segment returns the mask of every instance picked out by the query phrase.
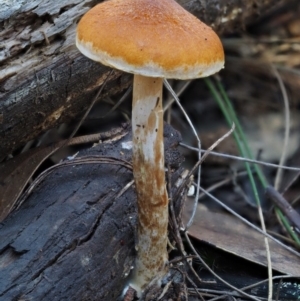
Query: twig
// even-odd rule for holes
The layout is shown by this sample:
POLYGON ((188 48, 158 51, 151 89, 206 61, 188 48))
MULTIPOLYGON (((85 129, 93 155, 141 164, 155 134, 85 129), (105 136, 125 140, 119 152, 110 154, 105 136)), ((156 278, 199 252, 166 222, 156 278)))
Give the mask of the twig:
MULTIPOLYGON (((258 232, 269 238, 278 244, 298 257, 300 257, 300 255, 298 252, 291 248, 287 246, 280 241, 275 238, 267 233, 266 233, 261 229, 258 227, 254 225, 244 218, 237 213, 229 207, 223 203, 218 199, 215 197, 210 193, 201 187, 200 186, 200 190, 213 200, 223 207, 226 210, 235 216, 243 222, 249 226, 254 229, 258 232)), ((195 185, 197 184, 195 183, 194 183, 195 185)))
MULTIPOLYGON (((265 279, 265 280, 260 281, 245 287, 241 288, 242 291, 249 290, 249 289, 257 287, 257 286, 269 281, 269 279, 265 279)), ((279 276, 274 276, 272 279, 273 281, 278 279, 282 280, 283 279, 290 278, 294 278, 294 276, 286 275, 281 275, 279 276)), ((223 297, 224 296, 228 296, 228 293, 230 292, 223 292, 225 293, 221 296, 219 296, 210 300, 211 301, 215 301, 223 297)), ((280 284, 278 284, 278 291, 279 293, 280 285, 280 284)), ((278 294, 277 295, 278 297, 278 294)))
POLYGON ((128 96, 132 91, 132 86, 130 86, 122 96, 117 102, 118 103, 114 104, 112 108, 105 114, 100 116, 99 118, 101 118, 101 119, 106 117, 121 105, 122 103, 128 96))
MULTIPOLYGON (((264 237, 264 240, 266 249, 268 274, 268 301, 272 301, 273 293, 273 282, 272 278, 273 276, 272 265, 270 249, 269 242, 267 237, 264 237)), ((265 234, 267 234, 264 220, 261 206, 259 204, 258 208, 259 214, 261 218, 261 223, 262 229, 265 234)))
MULTIPOLYGON (((175 101, 173 97, 169 97, 167 100, 167 102, 163 109, 164 110, 164 114, 167 113, 165 119, 168 124, 171 124, 172 109, 172 105, 174 102, 175 101)), ((176 91, 176 93, 177 97, 181 97, 179 96, 185 91, 192 81, 188 81, 184 82, 183 86, 178 89, 180 90, 176 91)))
MULTIPOLYGON (((177 97, 181 97, 180 96, 188 87, 192 81, 186 81, 184 85, 180 88, 178 92, 176 92, 177 97)), ((174 97, 171 98, 167 100, 167 104, 165 105, 163 111, 164 109, 164 114, 175 101, 174 97)))
POLYGON ((113 72, 113 70, 111 70, 106 77, 103 83, 95 96, 87 109, 79 122, 76 126, 74 130, 72 132, 69 138, 70 140, 75 135, 82 124, 92 108, 97 100, 99 96, 102 92, 109 78, 113 72))
MULTIPOLYGON (((279 165, 283 165, 286 161, 287 157, 287 150, 289 141, 290 133, 290 116, 289 101, 286 89, 285 88, 284 84, 280 75, 276 68, 272 64, 271 66, 272 70, 275 76, 278 81, 281 91, 284 103, 285 121, 285 131, 284 140, 281 157, 279 163, 279 165)), ((280 168, 278 168, 277 173, 275 178, 274 187, 277 190, 279 190, 279 187, 282 177, 283 170, 280 168)))
MULTIPOLYGON (((201 150, 201 142, 196 130, 193 124, 188 115, 185 111, 180 102, 179 99, 174 91, 166 79, 164 79, 164 84, 174 98, 178 106, 182 112, 191 128, 194 135, 197 140, 198 145, 198 149, 201 150)), ((199 164, 197 168, 198 168, 197 179, 197 187, 200 187, 201 169, 201 165, 199 164)), ((199 194, 199 189, 197 189, 194 201, 194 211, 192 212, 196 212, 196 210, 199 194)), ((191 218, 187 225, 187 228, 192 224, 195 213, 193 213, 191 218)), ((201 161, 201 153, 202 152, 198 151, 198 161, 201 161)))
POLYGON ((70 166, 84 164, 105 164, 120 165, 130 170, 132 170, 132 164, 124 160, 112 157, 101 156, 97 156, 96 155, 92 156, 89 156, 76 158, 69 161, 64 161, 53 166, 52 166, 44 171, 37 177, 23 194, 20 199, 20 203, 21 205, 26 198, 36 186, 40 183, 49 175, 54 171, 59 168, 61 168, 65 166, 70 166))
MULTIPOLYGON (((193 267, 189 262, 188 260, 189 258, 186 254, 183 244, 181 236, 179 232, 179 228, 178 224, 176 220, 174 208, 172 191, 171 188, 171 179, 170 168, 168 165, 168 192, 170 200, 169 206, 170 208, 170 212, 171 218, 175 232, 175 239, 182 256, 182 258, 186 263, 189 267, 191 271, 199 282, 200 284, 202 281, 199 276, 196 272, 193 267)), ((187 180, 190 177, 186 177, 187 180)))
POLYGON ((178 224, 176 220, 174 207, 173 200, 171 176, 171 170, 169 165, 167 169, 168 185, 169 205, 170 214, 171 220, 173 224, 173 229, 175 233, 174 232, 175 239, 179 249, 183 256, 184 258, 186 254, 186 253, 184 249, 183 243, 179 232, 179 228, 178 224))
POLYGON ((209 270, 211 274, 215 276, 215 277, 226 285, 234 290, 235 290, 240 293, 240 294, 249 298, 256 301, 259 301, 259 299, 252 296, 235 287, 223 279, 212 270, 201 257, 194 247, 189 238, 188 235, 187 231, 185 231, 184 234, 187 241, 194 254, 196 255, 198 259, 205 267, 205 268, 209 270))
MULTIPOLYGON (((292 171, 296 171, 300 172, 300 168, 298 167, 290 167, 288 166, 275 164, 257 160, 246 158, 238 156, 231 155, 223 153, 216 152, 214 151, 210 151, 209 154, 214 156, 226 158, 230 159, 235 160, 252 163, 273 168, 279 168, 292 171)), ((198 148, 190 146, 184 143, 180 142, 179 145, 193 151, 197 151, 198 153, 199 149, 198 148)), ((208 150, 203 150, 202 148, 201 153, 204 153, 208 150)), ((297 174, 297 179, 299 176, 299 174, 297 174)))
MULTIPOLYGON (((235 125, 233 124, 231 129, 215 142, 214 142, 204 154, 201 159, 201 161, 202 163, 205 159, 214 148, 225 139, 234 131, 235 127, 235 125)), ((197 198, 194 203, 193 210, 189 220, 185 228, 187 230, 189 229, 193 222, 197 209, 198 202, 199 198, 199 194, 198 192, 197 198)), ((197 186, 198 188, 198 184, 197 182, 197 186)), ((196 190, 199 191, 199 189, 196 190)), ((197 163, 196 164, 197 166, 197 163)))
POLYGON ((230 130, 226 132, 223 136, 218 139, 207 149, 202 157, 202 162, 205 161, 206 157, 212 152, 214 148, 218 146, 221 142, 230 136, 235 129, 235 125, 236 124, 232 123, 232 126, 230 130))
POLYGON ((199 292, 197 288, 197 286, 194 282, 189 276, 188 273, 187 273, 183 271, 179 268, 178 267, 174 267, 174 269, 175 269, 182 274, 183 278, 183 279, 186 283, 185 279, 187 279, 190 283, 192 285, 193 289, 198 296, 202 301, 205 301, 203 297, 199 292))
POLYGON ((276 206, 280 208, 294 225, 295 226, 300 230, 300 216, 297 211, 293 209, 293 208, 287 201, 276 189, 271 186, 270 186, 266 188, 266 194, 276 205, 276 206))

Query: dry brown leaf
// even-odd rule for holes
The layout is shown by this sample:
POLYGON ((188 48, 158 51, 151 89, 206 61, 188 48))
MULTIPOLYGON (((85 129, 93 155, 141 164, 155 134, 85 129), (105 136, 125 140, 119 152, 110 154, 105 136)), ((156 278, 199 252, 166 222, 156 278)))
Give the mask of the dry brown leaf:
POLYGON ((0 164, 0 222, 4 220, 13 209, 20 195, 32 176, 42 163, 58 149, 67 145, 72 145, 86 143, 90 143, 120 135, 121 136, 125 135, 127 129, 120 127, 108 132, 73 138, 67 141, 62 141, 46 147, 41 147, 31 150, 16 157, 4 163, 0 164))
MULTIPOLYGON (((264 236, 243 223, 235 217, 222 213, 208 211, 205 206, 198 204, 197 211, 194 222, 188 231, 190 236, 196 239, 207 242, 225 251, 267 267, 267 260, 264 240, 264 236)), ((295 276, 299 276, 300 266, 300 258, 290 252, 271 240, 269 240, 272 263, 272 268, 282 273, 295 276)), ((191 210, 191 201, 188 201, 183 215, 183 222, 186 223, 189 218, 191 210)))
POLYGON ((4 220, 11 211, 24 188, 34 173, 37 169, 57 148, 52 147, 48 147, 38 148, 22 154, 8 161, 1 164, 0 169, 0 222, 4 220))

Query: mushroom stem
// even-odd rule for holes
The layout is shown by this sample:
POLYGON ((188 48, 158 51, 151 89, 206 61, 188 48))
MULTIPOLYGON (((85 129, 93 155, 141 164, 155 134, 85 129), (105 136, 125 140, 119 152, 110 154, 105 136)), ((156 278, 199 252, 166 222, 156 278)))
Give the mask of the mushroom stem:
POLYGON ((162 89, 163 85, 163 79, 159 78, 147 77, 139 75, 134 75, 133 92, 132 122, 133 140, 133 171, 137 194, 138 216, 137 256, 132 280, 130 284, 139 294, 148 285, 153 281, 160 281, 167 272, 167 263, 168 259, 167 248, 168 204, 168 199, 165 181, 163 129, 162 89))

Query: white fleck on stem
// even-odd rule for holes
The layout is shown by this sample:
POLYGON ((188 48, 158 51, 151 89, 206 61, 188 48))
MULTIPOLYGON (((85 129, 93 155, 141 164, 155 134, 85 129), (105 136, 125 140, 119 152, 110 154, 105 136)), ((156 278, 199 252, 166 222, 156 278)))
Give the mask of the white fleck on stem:
POLYGON ((167 272, 167 263, 168 259, 167 248, 168 204, 168 199, 165 181, 164 158, 163 131, 163 119, 162 94, 163 80, 160 78, 152 78, 134 74, 133 93, 132 124, 133 138, 133 171, 137 194, 138 212, 137 257, 130 285, 137 290, 139 295, 150 283, 157 280, 159 282, 167 272))

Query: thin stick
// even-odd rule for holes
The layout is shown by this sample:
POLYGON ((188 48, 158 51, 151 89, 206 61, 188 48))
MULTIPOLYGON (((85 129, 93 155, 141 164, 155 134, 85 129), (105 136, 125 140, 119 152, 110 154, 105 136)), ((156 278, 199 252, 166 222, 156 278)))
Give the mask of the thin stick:
MULTIPOLYGON (((257 286, 269 281, 270 280, 266 279, 255 283, 242 288, 241 289, 242 291, 249 290, 249 289, 257 287, 257 286)), ((296 276, 286 275, 282 275, 278 276, 274 276, 272 279, 273 281, 279 279, 281 280, 289 278, 297 278, 296 276)), ((228 292, 223 292, 225 293, 221 296, 219 296, 210 300, 211 301, 215 301, 221 299, 223 297, 228 295, 230 293, 228 292)), ((278 285, 278 289, 280 289, 280 285, 278 285)))
POLYGON ((130 86, 122 96, 117 102, 118 103, 114 104, 112 108, 105 114, 99 117, 100 118, 104 118, 106 117, 121 105, 124 101, 129 95, 132 91, 132 86, 130 86))
MULTIPOLYGON (((268 282, 268 301, 272 301, 273 293, 273 282, 272 278, 273 276, 272 265, 270 249, 269 242, 267 237, 264 237, 265 246, 267 255, 267 259, 268 277, 269 281, 268 282)), ((261 220, 261 224, 263 232, 267 234, 264 220, 261 206, 259 206, 258 209, 261 220)))
POLYGON ((259 299, 252 296, 246 293, 235 287, 223 279, 212 270, 201 257, 194 247, 189 238, 187 231, 185 231, 184 234, 187 241, 194 254, 196 255, 198 259, 205 267, 205 268, 209 270, 211 274, 215 276, 215 277, 226 285, 234 290, 238 291, 240 294, 249 298, 256 301, 259 301, 259 299))
MULTIPOLYGON (((235 216, 243 222, 249 226, 254 229, 258 232, 269 238, 284 248, 292 253, 298 257, 300 257, 300 253, 299 253, 293 249, 287 246, 280 241, 275 238, 267 233, 266 233, 261 229, 258 227, 254 225, 244 218, 237 213, 229 207, 223 203, 218 199, 210 193, 201 187, 199 187, 199 189, 214 201, 224 208, 226 210, 235 216)), ((193 184, 196 185, 196 183, 193 184)))
POLYGON ((235 129, 235 125, 236 124, 232 123, 232 126, 230 130, 228 131, 216 141, 207 149, 202 157, 202 162, 205 161, 206 157, 212 152, 214 148, 218 146, 221 142, 230 136, 235 129))
MULTIPOLYGON (((298 167, 290 167, 288 166, 275 164, 257 160, 247 158, 238 156, 231 155, 223 153, 215 152, 216 151, 211 151, 210 150, 209 155, 226 158, 230 159, 235 160, 252 163, 257 164, 264 166, 266 166, 272 168, 281 168, 287 170, 300 172, 300 168, 298 167)), ((193 151, 199 151, 199 149, 195 147, 193 147, 184 143, 180 142, 179 145, 185 148, 189 149, 193 151)), ((201 153, 204 153, 208 150, 203 149, 202 148, 201 153)), ((297 177, 299 176, 298 174, 297 177)))
MULTIPOLYGON (((201 150, 201 142, 197 132, 194 126, 189 117, 182 106, 176 94, 166 79, 164 79, 164 84, 166 87, 170 92, 174 98, 178 106, 182 112, 191 128, 194 135, 197 140, 198 145, 198 149, 201 150)), ((187 225, 187 229, 192 225, 194 217, 196 212, 198 199, 199 197, 199 189, 197 189, 194 201, 193 212, 191 217, 187 225)), ((201 167, 201 165, 198 166, 197 181, 197 187, 200 187, 201 167)), ((199 150, 198 155, 198 161, 201 161, 201 153, 199 150)))
MULTIPOLYGON (((285 122, 285 129, 284 142, 283 146, 282 153, 279 163, 280 165, 284 165, 285 162, 287 157, 287 149, 289 140, 290 132, 290 116, 289 103, 287 93, 281 77, 278 72, 276 68, 272 65, 271 66, 274 74, 278 81, 280 87, 284 102, 285 122)), ((279 168, 277 171, 274 184, 275 189, 278 190, 282 177, 283 173, 283 169, 279 168)), ((273 286, 273 284, 272 279, 268 278, 270 279, 269 284, 269 289, 268 300, 272 300, 273 286)), ((278 221, 281 223, 281 220, 277 211, 278 210, 275 210, 278 221)), ((270 260, 270 265, 268 265, 269 273, 270 276, 272 272, 271 267, 271 262, 270 260)), ((267 245, 266 243, 266 247, 270 247, 267 245)), ((268 262, 269 260, 269 255, 268 257, 268 262)))
POLYGON ((74 129, 69 137, 69 139, 73 138, 89 113, 92 108, 97 100, 99 96, 102 92, 109 78, 113 72, 113 70, 111 70, 105 78, 104 82, 103 83, 98 91, 96 95, 87 109, 79 122, 74 129))
MULTIPOLYGON (((181 96, 181 95, 188 87, 192 81, 186 81, 184 85, 179 89, 180 90, 176 92, 177 98, 181 96)), ((167 104, 164 107, 164 114, 175 101, 174 97, 171 98, 167 100, 167 104)))
MULTIPOLYGON (((237 131, 234 135, 239 149, 243 155, 247 155, 249 158, 253 157, 245 136, 241 126, 233 108, 232 104, 227 95, 220 81, 217 79, 217 85, 221 94, 221 95, 217 92, 212 81, 208 79, 205 80, 212 93, 213 93, 228 123, 235 122, 237 126, 237 131), (240 142, 239 138, 242 138, 243 143, 240 142)), ((266 232, 265 223, 258 192, 256 184, 252 173, 250 167, 249 163, 245 162, 245 165, 253 191, 257 206, 258 213, 261 225, 263 231, 266 232)), ((268 297, 269 301, 271 301, 272 297, 272 264, 270 254, 270 250, 268 240, 266 237, 264 239, 266 251, 266 255, 268 263, 268 273, 270 281, 269 284, 269 293, 268 297)), ((264 186, 266 186, 266 179, 256 164, 255 168, 258 172, 258 175, 264 186)))
MULTIPOLYGON (((203 162, 210 152, 212 150, 220 143, 225 139, 234 131, 235 125, 233 124, 231 129, 215 142, 214 142, 204 154, 202 157, 200 162, 203 162)), ((198 202, 199 198, 199 192, 197 196, 196 194, 197 200, 197 201, 195 200, 192 213, 188 222, 185 228, 187 230, 189 229, 193 222, 197 209, 198 202)), ((199 191, 199 190, 197 185, 197 190, 195 191, 199 191)), ((191 170, 194 170, 195 166, 194 168, 191 170)), ((201 166, 201 164, 198 165, 201 166)), ((196 184, 198 185, 198 183, 196 184)), ((197 163, 196 164, 197 166, 197 163)))
MULTIPOLYGON (((274 65, 271 65, 272 70, 275 76, 278 81, 281 91, 284 103, 285 121, 285 131, 284 140, 281 157, 279 163, 279 165, 283 165, 286 161, 287 157, 287 150, 289 141, 290 133, 290 116, 289 101, 286 89, 281 77, 274 65)), ((283 170, 282 168, 278 168, 278 170, 275 178, 274 187, 277 190, 279 190, 280 183, 282 178, 283 170)))
POLYGON ((270 186, 266 188, 266 195, 275 203, 277 207, 279 207, 294 225, 300 230, 300 216, 297 211, 293 209, 293 208, 287 201, 276 189, 271 186, 270 186))
POLYGON ((173 224, 174 230, 173 236, 174 234, 175 238, 178 247, 184 258, 186 254, 186 253, 184 249, 183 243, 180 235, 179 228, 176 218, 175 214, 173 198, 172 190, 171 171, 170 167, 169 165, 167 169, 168 185, 167 183, 168 187, 169 205, 170 217, 173 224))
POLYGON ((174 208, 173 203, 173 198, 171 186, 171 177, 170 168, 168 165, 168 186, 169 204, 171 220, 173 223, 173 225, 175 233, 175 239, 178 246, 180 252, 181 252, 183 260, 185 260, 186 264, 187 264, 197 280, 198 280, 200 284, 202 281, 199 276, 196 272, 191 264, 189 263, 188 258, 186 255, 186 251, 185 251, 180 233, 178 224, 176 220, 174 208))
MULTIPOLYGON (((164 113, 168 112, 167 113, 167 117, 165 119, 169 124, 171 123, 172 111, 171 109, 174 102, 175 101, 173 97, 169 97, 167 101, 167 103, 164 107, 164 113)), ((176 92, 177 97, 181 97, 180 96, 187 88, 192 81, 186 81, 183 86, 177 91, 176 92)))

